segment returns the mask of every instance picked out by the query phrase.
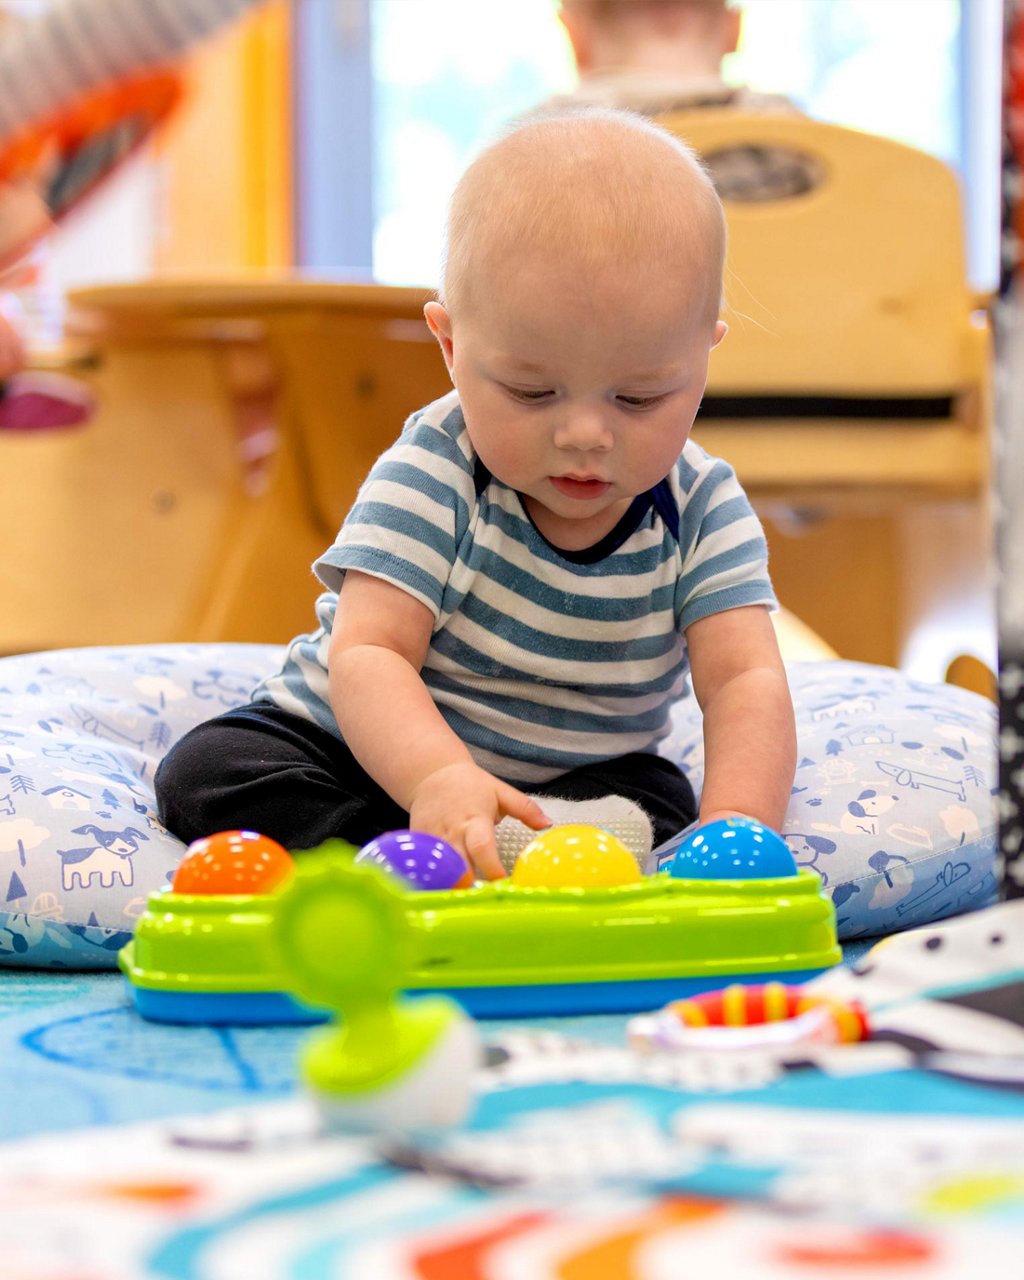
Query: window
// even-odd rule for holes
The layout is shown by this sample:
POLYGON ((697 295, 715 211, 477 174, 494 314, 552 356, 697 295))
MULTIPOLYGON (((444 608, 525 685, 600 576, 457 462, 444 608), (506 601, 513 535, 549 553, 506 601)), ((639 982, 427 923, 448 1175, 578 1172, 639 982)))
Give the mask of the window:
POLYGON ((375 206, 373 260, 375 277, 386 282, 435 283, 447 196, 475 148, 506 121, 556 91, 570 88, 575 81, 571 52, 555 16, 553 0, 430 0, 430 4, 405 0, 374 0, 372 12, 372 61, 375 91, 375 206))
MULTIPOLYGON (((444 209, 451 186, 477 146, 503 122, 575 82, 571 51, 557 18, 557 0, 292 0, 296 263, 312 271, 396 283, 436 284, 444 209)), ((1001 0, 745 0, 742 48, 725 63, 726 79, 785 94, 815 117, 886 134, 939 155, 961 172, 967 200, 971 273, 977 285, 991 288, 996 275, 999 76, 1001 0)), ((59 286, 150 274, 156 264, 154 244, 165 219, 158 167, 141 162, 125 174, 67 226, 48 249, 51 273, 59 286)), ((39 13, 49 0, 8 0, 7 10, 24 17, 39 13)))
MULTIPOLYGON (((369 5, 369 59, 373 88, 372 136, 373 210, 366 264, 376 278, 389 283, 435 283, 445 199, 475 147, 506 119, 575 82, 571 53, 556 16, 556 0, 342 0, 369 5)), ((966 174, 972 186, 985 179, 978 165, 987 163, 994 186, 996 157, 977 155, 967 111, 977 109, 979 85, 998 85, 999 22, 988 31, 977 55, 969 55, 979 18, 998 10, 998 0, 974 0, 962 9, 961 0, 746 0, 741 49, 725 63, 726 79, 785 94, 816 118, 885 134, 936 154, 966 174)), ((980 226, 992 203, 974 199, 968 207, 975 277, 994 276, 995 225, 980 226)))

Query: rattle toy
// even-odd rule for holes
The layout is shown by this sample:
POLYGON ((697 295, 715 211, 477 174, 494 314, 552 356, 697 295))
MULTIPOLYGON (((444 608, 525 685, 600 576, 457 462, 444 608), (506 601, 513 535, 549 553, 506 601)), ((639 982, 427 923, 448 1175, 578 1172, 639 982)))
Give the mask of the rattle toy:
POLYGON ((856 1001, 843 1001, 809 992, 801 987, 772 982, 759 985, 732 984, 722 989, 671 1003, 656 1013, 632 1018, 628 1026, 629 1045, 641 1051, 724 1051, 855 1043, 868 1037, 867 1012, 856 1001))
MULTIPOLYGON (((526 859, 521 877, 548 881, 524 883, 518 877, 425 893, 399 881, 339 840, 296 856, 298 868, 329 863, 335 887, 330 903, 339 903, 352 876, 376 875, 381 893, 395 900, 387 919, 407 934, 409 960, 401 979, 405 991, 448 995, 475 1017, 494 1018, 646 1011, 683 997, 738 982, 803 981, 840 962, 834 910, 817 874, 805 869, 787 875, 721 879, 639 874, 631 854, 619 852, 606 834, 592 829, 588 836, 541 833, 539 851, 526 859), (602 874, 619 881, 570 885, 557 882, 588 842, 607 855, 602 874)), ((272 937, 281 901, 293 879, 267 892, 182 893, 176 884, 152 893, 132 939, 118 956, 140 1014, 158 1021, 235 1024, 324 1020, 328 1012, 309 998, 312 987, 297 988, 272 937)), ((340 947, 339 966, 350 943, 344 912, 334 921, 328 907, 311 915, 327 945, 340 947)))

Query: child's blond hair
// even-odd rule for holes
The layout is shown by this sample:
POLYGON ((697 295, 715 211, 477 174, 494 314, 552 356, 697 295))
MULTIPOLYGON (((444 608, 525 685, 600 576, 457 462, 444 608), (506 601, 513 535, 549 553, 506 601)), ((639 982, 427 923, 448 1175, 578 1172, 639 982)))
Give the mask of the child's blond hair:
POLYGON ((600 271, 613 260, 625 270, 644 262, 684 263, 694 277, 694 305, 706 305, 712 322, 719 312, 726 236, 724 213, 712 182, 694 153, 660 126, 632 112, 597 107, 587 107, 536 116, 513 125, 470 164, 453 193, 449 210, 441 298, 451 312, 466 306, 472 293, 474 277, 483 263, 510 271, 531 251, 545 251, 553 260, 570 262, 581 272, 600 271))

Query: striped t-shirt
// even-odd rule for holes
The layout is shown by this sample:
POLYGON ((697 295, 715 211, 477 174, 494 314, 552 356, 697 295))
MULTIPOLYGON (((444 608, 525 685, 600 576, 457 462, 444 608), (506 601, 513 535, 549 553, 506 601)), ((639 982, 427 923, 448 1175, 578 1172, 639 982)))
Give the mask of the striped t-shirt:
POLYGON ((327 654, 340 586, 348 568, 382 578, 421 600, 435 616, 432 638, 421 675, 442 715, 482 767, 511 782, 539 783, 584 764, 638 751, 652 751, 667 732, 670 706, 685 690, 688 667, 684 630, 701 617, 740 606, 773 604, 763 532, 730 467, 688 441, 674 471, 652 491, 637 497, 612 533, 584 552, 557 550, 537 531, 516 492, 488 474, 473 452, 456 393, 451 393, 411 417, 397 442, 376 461, 334 543, 313 567, 328 590, 317 602, 318 630, 293 640, 281 671, 258 687, 254 700, 273 702, 340 734, 328 700, 327 654))

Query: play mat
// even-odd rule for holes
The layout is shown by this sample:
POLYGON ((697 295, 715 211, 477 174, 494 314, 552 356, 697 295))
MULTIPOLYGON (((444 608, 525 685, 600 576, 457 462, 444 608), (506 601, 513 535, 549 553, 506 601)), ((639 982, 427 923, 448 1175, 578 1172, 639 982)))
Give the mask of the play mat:
POLYGON ((529 1025, 483 1024, 488 1063, 478 1072, 472 1118, 447 1136, 413 1144, 325 1134, 309 1099, 296 1087, 295 1056, 305 1030, 160 1027, 137 1019, 113 975, 9 974, 2 988, 3 1097, 0 1217, 5 1226, 5 1275, 65 1280, 375 1277, 659 1280, 688 1273, 766 1280, 820 1280, 825 1275, 942 1280, 1006 1274, 1024 1239, 1024 1026, 999 1010, 1021 1010, 1022 906, 1006 904, 897 938, 831 979, 856 986, 878 1021, 878 1040, 819 1052, 782 1064, 760 1051, 672 1063, 628 1050, 622 1018, 569 1019, 529 1025))

